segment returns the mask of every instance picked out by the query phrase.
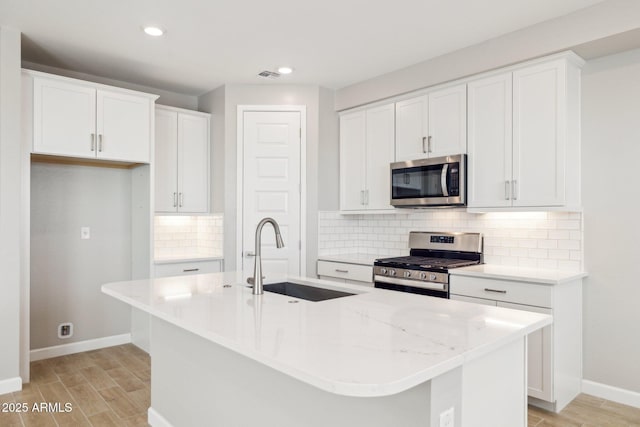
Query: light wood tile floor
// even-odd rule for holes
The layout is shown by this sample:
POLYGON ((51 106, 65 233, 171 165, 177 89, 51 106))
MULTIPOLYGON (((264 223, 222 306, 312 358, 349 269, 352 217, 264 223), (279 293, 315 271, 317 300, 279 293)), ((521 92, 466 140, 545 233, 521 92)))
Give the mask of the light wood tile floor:
POLYGON ((31 383, 23 385, 23 391, 0 396, 0 410, 4 403, 27 404, 30 411, 22 413, 9 413, 0 411, 0 427, 63 426, 92 426, 96 427, 119 426, 130 427, 147 426, 147 410, 150 405, 150 360, 147 354, 131 344, 130 344, 44 360, 31 363, 31 383), (66 402, 70 403, 72 408, 71 412, 33 412, 33 405, 45 402, 60 403, 63 409, 66 402))
MULTIPOLYGON (((96 427, 119 426, 128 427, 147 426, 147 409, 150 405, 150 360, 147 354, 131 344, 130 344, 34 362, 31 365, 32 382, 23 386, 23 391, 0 396, 0 403, 26 403, 30 409, 37 403, 48 402, 71 403, 73 410, 67 413, 28 412, 24 413, 0 413, 0 427, 63 426, 92 426, 96 427)), ((640 427, 640 409, 581 394, 558 415, 533 407, 528 408, 528 427, 640 427)))

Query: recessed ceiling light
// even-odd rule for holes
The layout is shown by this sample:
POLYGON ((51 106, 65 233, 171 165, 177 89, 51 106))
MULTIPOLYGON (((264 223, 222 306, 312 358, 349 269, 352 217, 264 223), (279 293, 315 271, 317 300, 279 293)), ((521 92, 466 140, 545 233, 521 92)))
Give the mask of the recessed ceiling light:
POLYGON ((293 70, 291 67, 285 66, 281 66, 283 67, 279 67, 277 71, 281 74, 289 74, 293 72, 293 70))
POLYGON ((143 28, 144 32, 148 35, 153 36, 161 36, 165 33, 164 32, 161 28, 150 26, 148 26, 143 28))

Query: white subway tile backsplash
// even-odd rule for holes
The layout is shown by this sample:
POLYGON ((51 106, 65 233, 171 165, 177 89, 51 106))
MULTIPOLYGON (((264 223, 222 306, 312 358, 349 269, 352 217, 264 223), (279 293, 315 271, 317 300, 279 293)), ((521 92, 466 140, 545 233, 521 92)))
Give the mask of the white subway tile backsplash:
MULTIPOLYGON (((223 215, 211 215, 209 216, 155 216, 154 221, 154 257, 158 260, 176 258, 222 257, 223 239, 223 215)), ((332 233, 322 233, 327 236, 332 233)))
POLYGON ((484 236, 485 262, 494 264, 556 269, 568 269, 576 271, 582 269, 582 214, 557 212, 507 212, 480 214, 470 213, 460 210, 440 211, 408 211, 383 215, 343 215, 338 212, 320 212, 318 228, 319 254, 366 253, 382 256, 396 256, 409 254, 408 237, 410 231, 449 231, 482 232, 484 236))

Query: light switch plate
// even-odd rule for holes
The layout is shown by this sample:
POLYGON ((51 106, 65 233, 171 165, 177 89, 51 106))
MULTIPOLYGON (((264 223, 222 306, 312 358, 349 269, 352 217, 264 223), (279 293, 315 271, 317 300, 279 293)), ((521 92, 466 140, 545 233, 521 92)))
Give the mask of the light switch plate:
POLYGON ((90 227, 81 227, 81 231, 80 238, 84 240, 85 239, 90 239, 90 227))

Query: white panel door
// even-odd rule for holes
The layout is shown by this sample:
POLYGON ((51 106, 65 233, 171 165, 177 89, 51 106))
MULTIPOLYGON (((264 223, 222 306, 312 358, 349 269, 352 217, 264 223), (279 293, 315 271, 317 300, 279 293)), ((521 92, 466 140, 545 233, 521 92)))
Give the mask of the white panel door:
POLYGON ((97 90, 97 120, 98 148, 97 157, 103 159, 148 163, 150 155, 150 125, 151 121, 149 99, 127 94, 97 90))
POLYGON ((34 80, 34 141, 33 152, 38 153, 90 158, 95 158, 96 128, 95 116, 96 106, 96 89, 88 87, 37 77, 34 80))
POLYGON ((365 175, 366 153, 366 115, 364 111, 355 112, 344 114, 340 116, 340 210, 359 210, 364 209, 365 175))
POLYGON ((206 213, 209 209, 208 199, 209 183, 209 118, 207 117, 178 113, 178 199, 179 211, 193 213, 206 213))
MULTIPOLYGON (((528 343, 527 347, 528 353, 528 395, 537 398, 550 402, 554 401, 552 380, 553 376, 552 339, 553 325, 549 325, 530 334, 527 336, 528 343)), ((517 304, 498 302, 497 306, 508 308, 552 315, 552 310, 547 308, 517 304)))
POLYGON ((254 259, 251 255, 255 247, 255 233, 258 222, 265 217, 273 217, 279 224, 285 247, 280 249, 276 248, 274 231, 269 223, 264 227, 262 235, 262 268, 267 280, 274 275, 279 274, 300 275, 300 231, 301 221, 300 196, 301 174, 301 118, 299 112, 243 112, 243 216, 242 223, 243 245, 243 269, 245 278, 253 274, 254 259))
POLYGON ((514 150, 513 154, 514 206, 548 206, 563 205, 565 196, 565 177, 566 111, 561 107, 565 105, 566 91, 565 71, 566 65, 562 60, 515 71, 513 75, 513 128, 514 150))
POLYGON ((427 150, 430 157, 434 157, 467 153, 466 134, 466 84, 453 87, 432 92, 428 94, 428 115, 429 119, 428 128, 430 141, 427 141, 427 150))
POLYGON ((177 156, 178 132, 177 123, 177 112, 173 111, 169 111, 157 108, 155 114, 155 212, 177 212, 178 197, 177 190, 177 169, 178 165, 177 156))
POLYGON ((393 103, 366 110, 366 177, 365 208, 370 210, 389 209, 394 209, 390 204, 390 164, 394 158, 394 114, 395 110, 393 103))
POLYGON ((494 207, 511 206, 512 146, 512 73, 507 73, 468 83, 468 207, 494 207))
POLYGON ((401 161, 425 158, 428 157, 427 151, 428 121, 428 97, 426 95, 414 98, 395 103, 395 161, 401 161))

